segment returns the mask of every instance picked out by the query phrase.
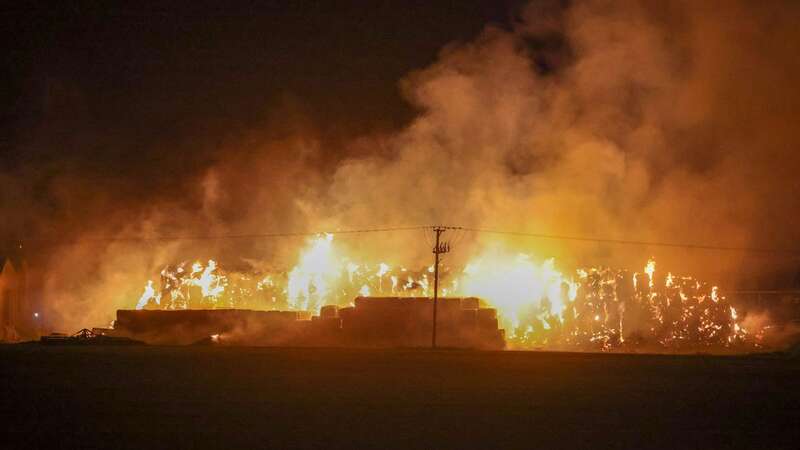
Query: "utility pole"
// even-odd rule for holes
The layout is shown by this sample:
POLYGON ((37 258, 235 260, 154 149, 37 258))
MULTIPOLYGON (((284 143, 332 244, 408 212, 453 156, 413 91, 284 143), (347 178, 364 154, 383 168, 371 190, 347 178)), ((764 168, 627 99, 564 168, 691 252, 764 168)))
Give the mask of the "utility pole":
POLYGON ((439 255, 450 252, 450 244, 446 242, 444 243, 440 243, 441 234, 446 231, 447 227, 437 226, 433 230, 436 234, 433 252, 435 256, 434 273, 434 286, 433 309, 432 340, 432 348, 436 348, 437 317, 438 295, 439 262, 439 255))

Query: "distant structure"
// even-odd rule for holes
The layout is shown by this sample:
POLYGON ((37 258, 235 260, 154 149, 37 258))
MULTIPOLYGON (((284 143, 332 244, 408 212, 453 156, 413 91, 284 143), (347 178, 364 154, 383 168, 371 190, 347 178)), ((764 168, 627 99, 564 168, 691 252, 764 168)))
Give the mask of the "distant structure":
POLYGON ((0 341, 18 341, 31 326, 31 321, 27 314, 26 287, 27 264, 19 258, 0 256, 0 341))

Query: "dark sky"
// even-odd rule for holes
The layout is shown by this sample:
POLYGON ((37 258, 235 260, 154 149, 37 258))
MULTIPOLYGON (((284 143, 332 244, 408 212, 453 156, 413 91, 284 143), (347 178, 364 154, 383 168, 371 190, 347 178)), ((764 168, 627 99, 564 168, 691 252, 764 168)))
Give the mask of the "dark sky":
POLYGON ((127 2, 64 2, 54 7, 47 2, 22 2, 2 8, 3 43, 2 70, 4 84, 2 103, 2 128, 5 139, 19 140, 41 120, 47 109, 65 107, 96 121, 96 127, 132 137, 145 147, 154 140, 195 132, 197 127, 226 129, 249 126, 269 118, 271 108, 278 104, 294 109, 326 132, 349 132, 397 126, 411 117, 412 112, 402 100, 397 85, 404 74, 430 64, 446 43, 473 39, 489 22, 507 27, 523 1, 371 1, 221 2, 201 1, 140 4, 127 2))

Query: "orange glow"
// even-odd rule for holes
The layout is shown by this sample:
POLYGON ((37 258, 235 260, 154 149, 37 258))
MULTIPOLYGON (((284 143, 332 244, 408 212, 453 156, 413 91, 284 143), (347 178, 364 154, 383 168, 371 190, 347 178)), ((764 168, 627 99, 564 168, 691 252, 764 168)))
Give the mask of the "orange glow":
MULTIPOLYGON (((651 257, 640 274, 596 266, 562 272, 553 259, 542 259, 498 245, 487 247, 458 271, 441 266, 440 296, 476 297, 497 310, 498 319, 510 342, 516 347, 549 346, 556 348, 584 348, 608 350, 643 341, 665 347, 680 347, 686 345, 728 345, 743 341, 749 335, 740 325, 736 309, 728 304, 719 287, 708 285, 691 277, 668 273, 661 282, 656 276, 656 262, 651 257), (637 279, 647 275, 647 284, 637 279)), ((184 264, 162 270, 162 287, 158 292, 152 281, 148 281, 136 308, 153 307, 165 309, 239 307, 273 309, 278 305, 291 310, 318 312, 323 305, 349 306, 357 296, 432 297, 433 266, 425 266, 417 271, 385 262, 372 263, 351 258, 334 240, 331 234, 310 238, 297 256, 297 262, 288 272, 230 277, 220 270, 213 259, 205 265, 195 261, 187 271, 184 264), (190 287, 199 288, 201 299, 192 298, 190 287)))

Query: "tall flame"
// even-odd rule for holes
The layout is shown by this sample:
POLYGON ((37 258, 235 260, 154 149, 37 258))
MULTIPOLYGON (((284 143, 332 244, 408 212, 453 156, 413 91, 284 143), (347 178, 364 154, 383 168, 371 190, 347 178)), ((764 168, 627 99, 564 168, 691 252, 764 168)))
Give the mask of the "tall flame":
POLYGON ((197 263, 193 266, 193 274, 200 273, 197 278, 191 278, 190 281, 191 285, 200 287, 203 297, 216 299, 225 291, 224 280, 216 274, 217 265, 214 260, 209 260, 207 265, 204 269, 201 264, 197 263))
POLYGON ((156 294, 154 289, 152 280, 148 280, 143 293, 140 298, 135 308, 138 310, 144 309, 152 300, 156 305, 160 305, 160 294, 156 294))
MULTIPOLYGON (((325 304, 332 284, 340 274, 340 265, 334 253, 332 244, 333 234, 326 234, 312 239, 309 247, 300 256, 298 264, 290 271, 288 283, 288 299, 290 307, 297 310, 309 310, 316 311, 325 304)), ((359 268, 352 264, 348 269, 351 274, 359 268)))
POLYGON ((569 284, 562 275, 554 267, 554 261, 549 259, 540 264, 535 263, 530 256, 521 253, 512 256, 496 251, 491 251, 473 260, 467 265, 458 284, 461 295, 479 297, 486 300, 500 311, 506 323, 514 331, 520 324, 520 317, 525 314, 532 314, 544 319, 562 314, 570 292, 569 284))
MULTIPOLYGON (((669 272, 661 281, 657 281, 655 260, 649 258, 642 273, 595 267, 577 269, 572 276, 557 270, 554 259, 538 260, 530 255, 495 246, 489 248, 468 262, 462 271, 454 272, 445 266, 440 267, 440 295, 478 297, 498 310, 498 317, 512 342, 522 346, 541 345, 610 349, 642 342, 677 348, 687 345, 727 345, 741 342, 748 335, 739 323, 739 315, 722 294, 720 289, 686 276, 676 276, 669 272)), ((325 234, 310 239, 298 255, 297 264, 288 272, 252 275, 244 274, 223 275, 213 259, 205 265, 195 261, 186 271, 185 263, 162 270, 162 290, 157 293, 152 281, 148 281, 136 309, 153 306, 165 309, 239 307, 266 309, 284 308, 317 312, 326 304, 347 305, 358 295, 432 297, 433 266, 426 266, 417 271, 384 262, 370 263, 345 257, 334 244, 333 235, 325 234)))

